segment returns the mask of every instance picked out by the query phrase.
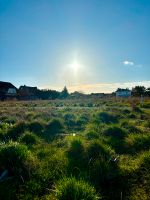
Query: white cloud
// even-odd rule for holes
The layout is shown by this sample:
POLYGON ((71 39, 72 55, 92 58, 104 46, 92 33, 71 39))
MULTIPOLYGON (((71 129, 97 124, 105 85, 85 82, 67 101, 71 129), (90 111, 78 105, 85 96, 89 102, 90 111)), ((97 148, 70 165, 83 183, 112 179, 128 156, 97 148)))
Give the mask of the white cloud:
POLYGON ((134 63, 135 62, 126 60, 122 62, 124 63, 122 64, 130 66, 134 66, 134 63))
POLYGON ((131 66, 135 68, 140 68, 144 66, 141 64, 137 64, 132 61, 126 60, 125 60, 121 63, 125 66, 131 66))

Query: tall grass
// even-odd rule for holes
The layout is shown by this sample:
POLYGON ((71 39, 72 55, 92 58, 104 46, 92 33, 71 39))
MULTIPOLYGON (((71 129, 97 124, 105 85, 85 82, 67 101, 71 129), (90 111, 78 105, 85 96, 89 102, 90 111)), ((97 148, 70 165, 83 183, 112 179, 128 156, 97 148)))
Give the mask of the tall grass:
POLYGON ((90 200, 96 200, 101 198, 96 194, 96 193, 95 189, 87 183, 82 180, 76 180, 76 179, 72 177, 73 178, 65 178, 61 180, 56 184, 55 195, 57 200, 77 200, 81 199, 90 200))
POLYGON ((74 199, 78 200, 83 199, 97 199, 99 196, 106 200, 148 199, 150 195, 150 133, 149 124, 150 112, 148 108, 138 107, 139 109, 132 111, 128 99, 123 100, 109 99, 86 99, 84 100, 78 99, 74 100, 23 102, 0 102, 0 178, 0 199, 19 199, 23 200, 38 199, 45 200, 74 199))

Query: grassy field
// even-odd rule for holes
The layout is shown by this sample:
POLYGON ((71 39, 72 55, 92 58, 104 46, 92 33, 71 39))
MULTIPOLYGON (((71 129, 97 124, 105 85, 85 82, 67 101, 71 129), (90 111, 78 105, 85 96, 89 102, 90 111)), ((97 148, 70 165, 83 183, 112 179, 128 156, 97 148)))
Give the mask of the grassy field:
POLYGON ((0 199, 5 200, 5 199, 42 200, 94 200, 98 199, 111 200, 148 200, 150 195, 150 99, 145 100, 144 105, 140 105, 140 99, 117 99, 88 99, 84 100, 66 100, 44 101, 20 102, 0 102, 0 199))

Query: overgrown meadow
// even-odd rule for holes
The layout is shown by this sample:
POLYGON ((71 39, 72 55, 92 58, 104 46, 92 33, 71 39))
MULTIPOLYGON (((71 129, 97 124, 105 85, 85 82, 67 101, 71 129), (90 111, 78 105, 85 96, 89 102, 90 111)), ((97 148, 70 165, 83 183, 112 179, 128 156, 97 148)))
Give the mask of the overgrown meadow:
POLYGON ((21 102, 0 102, 0 199, 5 200, 5 199, 40 200, 95 200, 99 199, 110 200, 148 200, 150 196, 150 99, 145 99, 144 105, 140 105, 140 99, 88 99, 82 100, 64 100, 21 102))

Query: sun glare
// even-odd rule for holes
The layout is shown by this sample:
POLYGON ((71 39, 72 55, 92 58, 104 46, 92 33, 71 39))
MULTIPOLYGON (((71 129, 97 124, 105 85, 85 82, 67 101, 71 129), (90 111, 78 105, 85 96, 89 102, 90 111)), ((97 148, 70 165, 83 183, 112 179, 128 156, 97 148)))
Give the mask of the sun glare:
POLYGON ((77 72, 78 70, 81 66, 77 61, 75 61, 69 66, 74 70, 72 71, 77 72))

